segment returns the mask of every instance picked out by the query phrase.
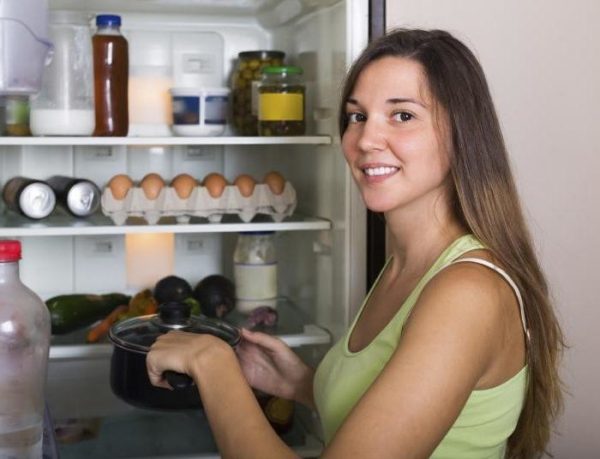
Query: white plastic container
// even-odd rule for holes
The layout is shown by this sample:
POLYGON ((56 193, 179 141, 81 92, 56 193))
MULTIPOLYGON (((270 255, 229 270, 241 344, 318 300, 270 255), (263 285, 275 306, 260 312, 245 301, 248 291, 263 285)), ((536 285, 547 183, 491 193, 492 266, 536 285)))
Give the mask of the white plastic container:
POLYGON ((52 62, 44 72, 41 91, 31 98, 30 123, 31 133, 36 136, 51 135, 60 135, 87 136, 92 134, 95 124, 93 85, 93 69, 91 35, 88 16, 83 13, 64 11, 51 11, 50 16, 50 35, 54 44, 54 56, 52 62))
POLYGON ((226 88, 172 88, 170 92, 172 97, 173 121, 171 128, 175 135, 184 136, 221 136, 226 129, 229 98, 230 89, 226 88))
POLYGON ((234 280, 236 288, 236 310, 244 314, 249 314, 256 308, 262 306, 268 306, 275 309, 278 296, 277 256, 274 241, 274 232, 264 231, 261 232, 248 232, 239 234, 234 254, 234 280))
POLYGON ((167 136, 171 135, 170 127, 172 114, 170 88, 174 86, 172 75, 171 50, 171 34, 167 32, 136 30, 127 33, 129 45, 129 78, 128 82, 129 114, 129 136, 167 136))
POLYGON ((21 94, 34 94, 40 90, 43 71, 45 66, 49 64, 52 54, 52 45, 48 38, 48 11, 47 0, 19 0, 17 1, 0 1, 0 52, 0 95, 21 94))

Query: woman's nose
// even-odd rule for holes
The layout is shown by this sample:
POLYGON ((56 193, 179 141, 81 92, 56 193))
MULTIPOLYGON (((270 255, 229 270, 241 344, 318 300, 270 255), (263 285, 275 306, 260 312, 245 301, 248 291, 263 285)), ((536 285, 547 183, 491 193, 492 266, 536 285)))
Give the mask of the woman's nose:
POLYGON ((374 150, 380 150, 384 148, 386 144, 384 128, 373 119, 369 118, 363 123, 363 127, 358 138, 357 145, 361 150, 366 152, 374 150))

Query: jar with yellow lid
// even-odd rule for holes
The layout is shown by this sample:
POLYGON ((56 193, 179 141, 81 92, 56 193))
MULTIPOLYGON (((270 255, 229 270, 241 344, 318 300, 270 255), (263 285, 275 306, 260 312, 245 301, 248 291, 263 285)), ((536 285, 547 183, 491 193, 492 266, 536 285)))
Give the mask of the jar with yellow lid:
POLYGON ((263 68, 261 82, 259 89, 258 131, 260 136, 293 136, 305 134, 306 127, 305 118, 305 88, 302 78, 302 68, 295 66, 271 66, 263 68))
POLYGON ((251 136, 256 136, 258 133, 257 116, 258 98, 258 86, 262 76, 261 69, 266 66, 278 66, 282 65, 285 57, 285 53, 281 51, 271 50, 258 50, 256 51, 246 51, 238 53, 238 58, 236 66, 232 75, 232 88, 233 126, 234 130, 238 135, 251 136))

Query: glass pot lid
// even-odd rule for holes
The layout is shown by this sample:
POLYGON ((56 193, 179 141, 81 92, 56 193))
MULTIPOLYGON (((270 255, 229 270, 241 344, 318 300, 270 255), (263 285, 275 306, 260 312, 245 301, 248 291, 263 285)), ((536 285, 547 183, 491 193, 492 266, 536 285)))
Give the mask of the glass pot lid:
POLYGON ((239 329, 221 320, 204 316, 191 316, 191 305, 180 302, 168 302, 160 305, 158 314, 135 317, 121 321, 111 327, 109 334, 110 340, 117 346, 130 351, 141 353, 147 353, 157 337, 170 331, 175 330, 203 334, 209 334, 219 337, 232 346, 236 346, 241 338, 239 329))

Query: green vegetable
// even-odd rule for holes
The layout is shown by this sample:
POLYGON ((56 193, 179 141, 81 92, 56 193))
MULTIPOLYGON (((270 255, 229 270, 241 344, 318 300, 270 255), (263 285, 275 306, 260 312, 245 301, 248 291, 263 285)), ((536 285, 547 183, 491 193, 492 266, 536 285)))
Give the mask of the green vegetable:
POLYGON ((128 304, 131 297, 118 293, 111 293, 102 295, 90 294, 77 294, 61 295, 53 297, 47 300, 46 304, 50 312, 51 322, 52 334, 65 334, 90 325, 98 320, 102 319, 118 306, 128 304))
POLYGON ((202 313, 200 304, 199 303, 196 299, 192 297, 189 297, 182 301, 191 306, 191 309, 190 314, 193 315, 199 315, 202 313))
POLYGON ((199 303, 202 314, 211 317, 222 318, 234 309, 235 303, 235 287, 233 282, 226 277, 218 274, 214 274, 206 277, 199 282, 194 289, 193 296, 199 303))

